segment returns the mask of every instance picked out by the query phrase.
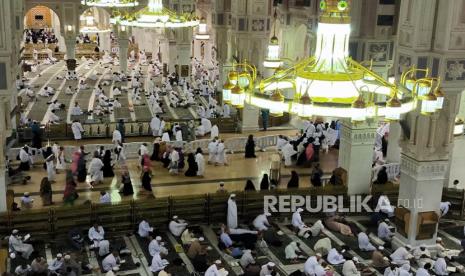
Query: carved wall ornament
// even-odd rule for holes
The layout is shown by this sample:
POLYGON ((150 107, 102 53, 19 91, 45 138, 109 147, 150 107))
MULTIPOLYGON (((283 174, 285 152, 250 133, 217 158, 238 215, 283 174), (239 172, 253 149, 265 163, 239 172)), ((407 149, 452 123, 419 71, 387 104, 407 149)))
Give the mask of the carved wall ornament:
POLYGON ((446 64, 445 79, 447 81, 460 81, 465 80, 465 59, 460 59, 462 60, 446 60, 446 64))

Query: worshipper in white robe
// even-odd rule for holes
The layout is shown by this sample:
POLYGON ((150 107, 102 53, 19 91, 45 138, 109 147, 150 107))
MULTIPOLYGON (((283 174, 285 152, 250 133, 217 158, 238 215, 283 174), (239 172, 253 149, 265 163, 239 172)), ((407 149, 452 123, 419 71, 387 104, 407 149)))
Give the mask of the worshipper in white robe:
POLYGON ((398 276, 411 276, 410 270, 411 268, 409 263, 406 263, 402 265, 398 270, 398 276))
POLYGON ((34 247, 30 244, 24 243, 23 239, 24 238, 19 235, 19 231, 16 229, 14 229, 9 237, 8 241, 9 245, 9 249, 15 253, 20 253, 22 257, 23 258, 27 260, 34 251, 34 247))
POLYGON ((409 260, 413 258, 413 255, 411 255, 410 250, 412 249, 410 245, 406 245, 405 247, 402 246, 396 249, 390 256, 391 259, 393 264, 401 265, 407 263, 408 263, 411 261, 409 260))
POLYGON ((235 194, 231 194, 228 200, 227 205, 228 203, 227 216, 227 226, 231 229, 237 228, 238 226, 238 216, 237 211, 236 196, 235 194))
POLYGON ((428 271, 431 267, 432 266, 428 263, 426 264, 425 265, 425 266, 418 268, 416 272, 415 276, 430 276, 430 273, 428 271))
POLYGON ((201 148, 198 148, 196 152, 195 159, 195 161, 197 165, 197 176, 203 176, 205 171, 205 162, 203 154, 201 148))
POLYGON ((74 121, 71 126, 71 127, 73 134, 75 140, 81 140, 82 138, 82 134, 84 131, 84 130, 80 122, 78 121, 74 121))
POLYGON ((179 165, 180 157, 179 153, 176 149, 172 148, 170 153, 169 155, 170 163, 168 167, 169 169, 170 174, 178 174, 179 172, 179 165))
POLYGON ((450 249, 446 248, 443 242, 441 237, 437 237, 435 247, 436 245, 436 250, 438 255, 441 254, 449 259, 453 259, 452 258, 457 256, 460 254, 461 250, 450 249))
POLYGON ((152 135, 155 137, 156 136, 158 136, 160 128, 161 122, 161 121, 158 115, 156 115, 156 116, 152 118, 150 123, 150 127, 152 131, 152 135))
POLYGON ((269 230, 267 229, 272 226, 270 224, 267 218, 271 216, 271 214, 267 212, 263 213, 265 214, 261 214, 256 217, 253 222, 253 226, 254 226, 256 230, 260 231, 264 231, 269 230))
POLYGON ((101 194, 99 202, 102 204, 110 204, 112 199, 111 200, 111 196, 110 193, 103 191, 101 191, 101 194))
POLYGON ((75 102, 75 104, 71 111, 71 115, 74 116, 78 116, 83 114, 83 113, 80 106, 79 106, 78 102, 75 102))
POLYGON ((313 248, 315 252, 320 254, 323 256, 327 255, 331 249, 332 248, 331 241, 328 237, 326 237, 318 240, 315 244, 313 248))
POLYGON ((260 276, 278 275, 280 273, 272 274, 275 273, 275 269, 274 269, 276 265, 272 262, 265 263, 267 264, 262 265, 260 272, 260 276))
POLYGON ((441 217, 444 217, 448 212, 450 208, 451 204, 452 203, 448 201, 446 202, 442 202, 440 203, 440 207, 441 217))
POLYGON ((161 118, 160 127, 158 136, 162 136, 162 135, 164 132, 165 126, 166 124, 163 118, 161 118))
POLYGON ((390 217, 394 216, 394 208, 391 204, 388 197, 385 195, 381 195, 378 200, 377 207, 376 205, 376 210, 386 214, 389 218, 390 217))
POLYGON ((168 253, 168 251, 164 245, 164 242, 162 242, 162 238, 159 236, 155 237, 157 238, 151 240, 148 247, 149 252, 151 256, 155 256, 156 254, 160 254, 167 255, 168 253))
MULTIPOLYGON (((338 252, 335 248, 332 248, 328 253, 327 259, 330 264, 336 265, 344 263, 346 261, 343 255, 338 252)), ((343 251, 344 253, 344 250, 343 251)))
POLYGON ((103 174, 103 170, 102 170, 104 165, 101 159, 100 158, 99 153, 96 151, 89 165, 88 173, 91 177, 90 184, 93 185, 96 183, 102 183, 104 178, 103 174))
POLYGON ((293 213, 292 218, 292 225, 296 228, 298 229, 298 234, 299 236, 307 238, 311 236, 315 237, 316 236, 324 229, 324 227, 321 221, 322 220, 318 220, 314 225, 310 227, 305 224, 302 219, 300 213, 304 211, 303 210, 302 208, 299 208, 293 213))
POLYGON ((167 132, 162 132, 164 133, 160 136, 162 137, 161 140, 163 142, 168 142, 172 141, 170 139, 169 133, 167 132))
POLYGON ((292 156, 296 154, 297 152, 296 150, 295 152, 293 145, 289 143, 287 143, 282 149, 281 151, 284 159, 284 165, 287 166, 291 166, 292 164, 292 156))
POLYGON ((211 139, 214 139, 215 137, 219 137, 219 129, 217 125, 216 124, 212 126, 211 131, 211 139))
POLYGON ((91 248, 95 248, 99 247, 101 241, 105 240, 104 236, 105 234, 104 228, 97 223, 93 223, 95 224, 88 230, 88 236, 89 240, 93 242, 93 245, 91 245, 91 248))
POLYGON ((15 275, 18 276, 25 276, 34 275, 32 274, 32 270, 31 265, 27 264, 21 264, 23 265, 18 265, 15 270, 15 275))
POLYGON ((48 270, 51 272, 50 275, 61 275, 60 271, 63 267, 64 263, 63 256, 60 252, 56 255, 56 259, 55 257, 49 265, 48 263, 48 270))
POLYGON ((388 219, 384 219, 386 220, 380 222, 378 226, 377 235, 378 237, 384 241, 390 241, 394 235, 394 234, 391 230, 388 224, 386 224, 390 221, 388 219))
POLYGON ((150 225, 146 220, 142 220, 139 224, 138 229, 138 235, 143 238, 145 238, 149 236, 152 231, 153 233, 154 228, 150 226, 150 225))
POLYGON ((360 232, 358 235, 358 241, 359 249, 363 251, 372 251, 376 250, 376 248, 370 241, 368 235, 364 232, 360 232))
POLYGON ((429 250, 427 249, 425 244, 421 244, 421 245, 413 250, 413 255, 419 267, 423 267, 425 263, 432 263, 431 254, 429 250))
POLYGON ((102 268, 104 272, 113 271, 119 271, 119 267, 120 261, 119 255, 117 251, 113 251, 113 252, 104 258, 102 262, 102 268))
POLYGON ((116 87, 114 87, 112 93, 113 91, 113 96, 117 96, 121 95, 121 91, 120 88, 116 87))
POLYGON ((182 131, 180 127, 177 127, 176 129, 175 136, 175 140, 179 142, 182 142, 183 140, 182 131))
POLYGON ((208 160, 208 164, 211 164, 215 162, 215 157, 217 149, 218 142, 217 140, 219 139, 215 138, 208 144, 208 151, 209 155, 208 160))
POLYGON ((55 156, 54 154, 50 154, 45 160, 46 163, 47 177, 50 182, 55 182, 56 169, 54 164, 55 156))
POLYGON ((345 276, 359 276, 362 274, 358 270, 355 264, 358 260, 358 259, 354 257, 354 259, 345 261, 342 268, 342 275, 345 276))
POLYGON ((187 227, 188 224, 182 220, 180 220, 179 221, 178 216, 173 216, 173 217, 169 224, 169 229, 172 234, 178 238, 187 227))
MULTIPOLYGON (((166 259, 162 259, 159 253, 156 253, 152 258, 151 264, 150 267, 150 271, 154 273, 155 276, 157 274, 155 273, 162 271, 169 263, 166 259)), ((161 275, 160 273, 157 275, 161 275)))
POLYGON ((56 116, 56 112, 55 110, 51 110, 49 114, 49 118, 48 118, 50 123, 54 124, 58 124, 60 120, 60 118, 57 114, 56 116))
POLYGON ((181 236, 181 240, 183 245, 189 245, 193 242, 197 240, 199 241, 203 241, 204 239, 202 237, 198 239, 196 238, 195 237, 193 233, 188 230, 190 229, 185 229, 187 230, 184 230, 181 236))
POLYGON ((210 120, 205 118, 202 118, 201 121, 201 125, 203 126, 205 133, 206 134, 211 132, 212 124, 210 120))
POLYGON ((306 261, 304 265, 304 272, 303 272, 305 276, 314 276, 315 274, 315 268, 319 265, 319 261, 321 257, 321 254, 318 253, 314 256, 310 256, 306 261))
POLYGON ((434 271, 436 275, 442 276, 449 275, 449 273, 447 269, 447 264, 445 260, 442 255, 439 255, 439 256, 434 263, 433 268, 434 271))
POLYGON ((304 258, 304 256, 302 254, 303 251, 302 250, 299 243, 295 241, 293 241, 285 247, 285 258, 289 260, 291 260, 291 262, 295 262, 296 261, 300 258, 304 258))
POLYGON ((116 145, 120 144, 121 142, 122 144, 122 136, 121 132, 117 129, 115 129, 112 134, 112 142, 116 145))
POLYGON ((224 142, 223 140, 219 140, 217 146, 217 148, 215 152, 215 166, 222 165, 228 165, 227 156, 224 142))
POLYGON ((71 86, 67 87, 65 90, 65 94, 68 95, 72 95, 77 91, 75 90, 73 91, 71 86))
POLYGON ((23 196, 21 198, 21 206, 25 209, 31 209, 33 206, 34 199, 30 197, 30 193, 28 192, 24 192, 23 196))

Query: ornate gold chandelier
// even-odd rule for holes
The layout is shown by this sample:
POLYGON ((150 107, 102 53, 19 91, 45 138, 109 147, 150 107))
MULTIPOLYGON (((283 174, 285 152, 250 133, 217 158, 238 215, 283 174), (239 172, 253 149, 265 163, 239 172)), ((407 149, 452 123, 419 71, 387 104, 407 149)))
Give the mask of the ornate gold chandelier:
POLYGON ((131 14, 129 13, 123 14, 117 10, 110 20, 110 23, 115 24, 119 24, 125 26, 152 28, 169 28, 192 27, 199 25, 199 20, 194 13, 177 13, 167 8, 163 7, 162 0, 149 0, 147 7, 146 7, 141 10, 131 14))
POLYGON ((121 8, 134 7, 139 5, 139 2, 136 0, 82 0, 81 3, 82 5, 94 7, 100 7, 117 8, 121 8))
MULTIPOLYGON (((428 77, 428 70, 412 69, 403 73, 399 85, 390 83, 372 71, 370 66, 366 67, 350 58, 349 53, 350 21, 348 0, 320 0, 320 8, 322 12, 319 21, 315 56, 304 59, 285 69, 278 68, 272 76, 261 81, 244 98, 249 104, 270 110, 271 115, 279 116, 288 111, 301 117, 321 116, 347 118, 357 122, 364 121, 368 118, 381 117, 387 120, 399 120, 401 115, 419 107, 423 115, 430 115, 443 107, 444 95, 440 88, 440 79, 428 77), (282 96, 285 89, 293 91, 294 95, 292 99, 286 99, 282 96), (412 77, 422 75, 418 80, 412 77)), ((264 67, 272 68, 280 62, 279 53, 279 48, 269 49, 278 45, 276 40, 272 38, 264 67), (271 60, 276 64, 267 63, 271 60)), ((236 74, 230 73, 224 86, 223 95, 228 92, 231 82, 230 76, 236 74)))

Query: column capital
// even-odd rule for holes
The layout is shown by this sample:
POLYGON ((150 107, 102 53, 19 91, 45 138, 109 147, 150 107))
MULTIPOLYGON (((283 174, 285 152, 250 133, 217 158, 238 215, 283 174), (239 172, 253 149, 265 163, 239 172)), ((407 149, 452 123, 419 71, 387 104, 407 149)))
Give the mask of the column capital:
POLYGON ((438 180, 443 180, 445 177, 449 163, 448 160, 422 161, 417 160, 405 154, 401 154, 401 173, 406 174, 415 179, 419 181, 438 180))

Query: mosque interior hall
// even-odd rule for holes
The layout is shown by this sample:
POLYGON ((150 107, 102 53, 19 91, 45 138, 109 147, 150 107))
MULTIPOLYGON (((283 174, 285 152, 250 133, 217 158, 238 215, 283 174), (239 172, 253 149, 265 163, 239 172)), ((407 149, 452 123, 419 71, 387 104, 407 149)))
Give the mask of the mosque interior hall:
POLYGON ((33 276, 127 275, 156 276, 390 276, 465 275, 465 0, 0 0, 0 165, 5 168, 0 171, 0 275, 33 276))

